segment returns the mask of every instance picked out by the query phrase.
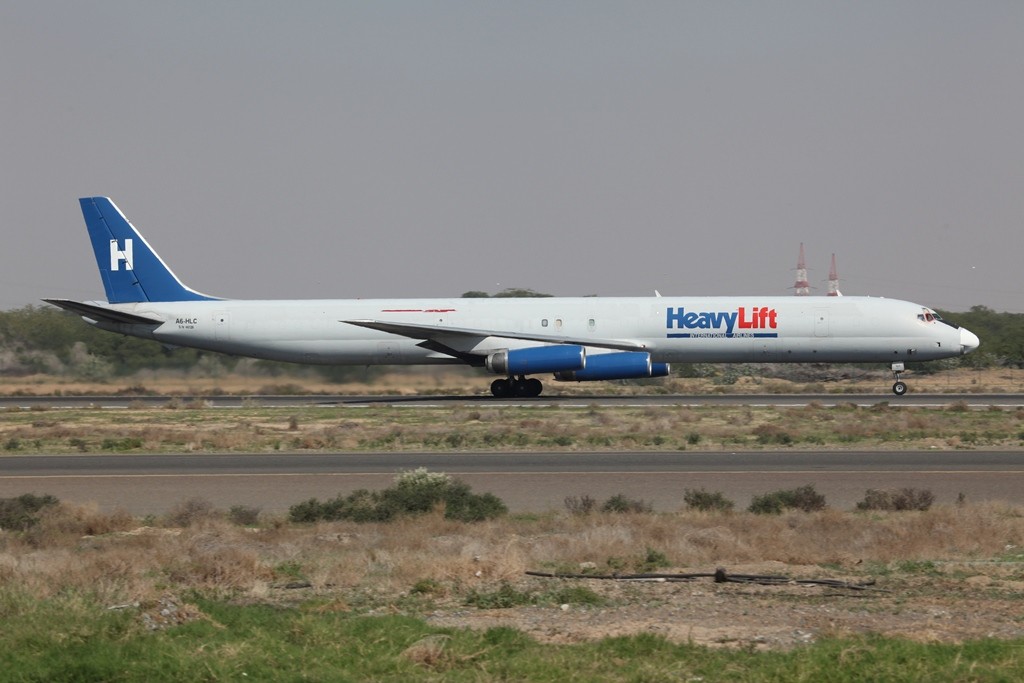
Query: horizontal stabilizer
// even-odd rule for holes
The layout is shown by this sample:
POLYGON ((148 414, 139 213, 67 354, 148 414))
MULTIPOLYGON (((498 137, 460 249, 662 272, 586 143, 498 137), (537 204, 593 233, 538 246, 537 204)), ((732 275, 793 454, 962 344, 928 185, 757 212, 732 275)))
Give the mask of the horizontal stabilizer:
POLYGON ((165 322, 162 320, 125 312, 97 305, 62 299, 42 299, 46 302, 88 318, 98 321, 126 324, 153 325, 161 325, 165 322))

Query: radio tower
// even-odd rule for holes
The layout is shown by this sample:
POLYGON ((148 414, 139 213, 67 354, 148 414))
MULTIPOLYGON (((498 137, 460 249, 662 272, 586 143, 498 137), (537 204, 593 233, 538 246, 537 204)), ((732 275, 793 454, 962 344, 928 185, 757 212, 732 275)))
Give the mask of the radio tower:
POLYGON ((837 273, 835 254, 833 252, 831 259, 831 265, 829 273, 827 296, 843 296, 839 290, 839 279, 837 273))
POLYGON ((796 271, 796 281, 793 287, 795 291, 795 296, 808 296, 810 293, 810 285, 808 279, 805 259, 804 244, 800 242, 798 261, 796 271))

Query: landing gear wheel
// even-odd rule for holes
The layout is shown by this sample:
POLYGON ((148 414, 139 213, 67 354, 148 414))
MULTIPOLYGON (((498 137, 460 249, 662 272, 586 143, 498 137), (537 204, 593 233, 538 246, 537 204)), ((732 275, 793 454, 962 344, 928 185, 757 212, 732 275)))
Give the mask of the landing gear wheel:
POLYGON ((493 396, 499 398, 506 398, 515 397, 519 398, 530 397, 536 397, 540 395, 543 389, 543 385, 541 381, 535 378, 526 378, 521 376, 517 378, 497 379, 492 382, 490 388, 493 396))
POLYGON ((491 384, 491 392, 494 397, 501 398, 505 398, 513 395, 513 385, 508 379, 496 379, 491 384))
POLYGON ((513 395, 518 398, 524 398, 538 396, 542 388, 541 382, 533 378, 527 378, 524 376, 520 376, 509 380, 513 395))
POLYGON ((901 379, 901 375, 905 368, 904 362, 892 362, 891 368, 895 382, 892 387, 893 393, 897 396, 903 396, 907 391, 907 386, 901 379))

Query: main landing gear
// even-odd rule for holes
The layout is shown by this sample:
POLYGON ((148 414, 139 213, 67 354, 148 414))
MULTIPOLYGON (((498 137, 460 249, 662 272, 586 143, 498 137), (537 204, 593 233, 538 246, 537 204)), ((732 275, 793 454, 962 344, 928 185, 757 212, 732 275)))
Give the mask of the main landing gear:
POLYGON ((529 378, 521 375, 517 377, 510 377, 506 379, 497 379, 492 382, 491 389, 492 395, 499 398, 522 397, 536 397, 540 395, 543 389, 543 385, 541 381, 534 378, 529 378))
POLYGON ((891 367, 895 381, 896 380, 892 387, 893 393, 897 396, 903 396, 908 390, 906 383, 901 380, 901 374, 905 369, 904 363, 900 362, 893 362, 891 367))

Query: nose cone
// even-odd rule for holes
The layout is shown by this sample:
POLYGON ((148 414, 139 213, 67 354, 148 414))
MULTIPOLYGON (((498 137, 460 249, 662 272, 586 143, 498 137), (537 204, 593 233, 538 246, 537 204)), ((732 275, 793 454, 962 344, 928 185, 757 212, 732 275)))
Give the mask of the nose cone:
POLYGON ((960 336, 961 354, 965 354, 974 351, 981 344, 978 336, 966 329, 961 327, 960 330, 960 336))

